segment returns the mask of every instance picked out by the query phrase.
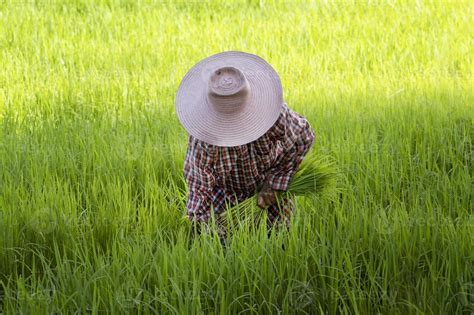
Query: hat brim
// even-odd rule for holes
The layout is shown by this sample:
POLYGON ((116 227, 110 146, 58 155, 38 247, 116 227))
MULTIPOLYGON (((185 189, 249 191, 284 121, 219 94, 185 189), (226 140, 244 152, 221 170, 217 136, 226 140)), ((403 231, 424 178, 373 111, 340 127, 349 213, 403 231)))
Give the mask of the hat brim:
POLYGON ((237 146, 252 142, 263 135, 271 128, 278 118, 282 108, 283 100, 281 81, 276 71, 263 59, 256 55, 237 51, 228 51, 213 55, 202 60, 192 67, 182 79, 176 95, 176 113, 181 123, 188 133, 198 139, 210 144, 220 146, 237 146), (225 113, 218 111, 209 103, 207 95, 209 77, 218 68, 230 66, 239 69, 245 76, 248 82, 250 91, 246 103, 238 113, 225 113))

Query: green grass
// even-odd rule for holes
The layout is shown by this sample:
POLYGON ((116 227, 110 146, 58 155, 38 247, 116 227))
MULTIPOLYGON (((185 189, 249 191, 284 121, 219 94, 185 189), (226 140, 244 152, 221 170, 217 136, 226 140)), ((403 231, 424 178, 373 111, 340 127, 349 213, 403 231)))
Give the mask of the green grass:
POLYGON ((198 3, 137 1, 0 1, 0 313, 132 312, 137 313, 304 313, 470 313, 474 311, 473 198, 472 194, 474 118, 473 67, 473 3, 466 1, 352 1, 322 2, 239 1, 198 3), (231 246, 224 252, 217 238, 208 235, 190 243, 182 220, 185 199, 182 167, 187 136, 174 114, 174 96, 182 76, 199 59, 224 50, 241 50, 261 55, 280 73, 288 106, 307 117, 316 132, 315 148, 319 154, 333 157, 341 174, 338 198, 300 197, 289 234, 281 233, 268 239, 263 229, 249 235, 243 231, 233 234, 231 246))

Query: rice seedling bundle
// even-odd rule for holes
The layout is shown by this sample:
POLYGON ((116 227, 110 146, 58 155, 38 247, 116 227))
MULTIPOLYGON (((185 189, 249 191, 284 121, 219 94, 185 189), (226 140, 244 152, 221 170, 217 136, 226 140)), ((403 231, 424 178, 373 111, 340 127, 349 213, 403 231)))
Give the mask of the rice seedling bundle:
MULTIPOLYGON (((300 165, 291 182, 287 191, 278 193, 277 196, 277 204, 280 204, 286 198, 293 199, 298 196, 315 197, 324 195, 329 196, 333 194, 337 191, 336 183, 337 177, 337 171, 333 161, 329 158, 313 153, 309 153, 305 158, 300 165)), ((260 224, 264 215, 265 211, 257 206, 257 193, 253 197, 249 198, 233 207, 230 207, 216 219, 218 229, 223 229, 232 234, 235 229, 241 226, 256 227, 260 224)))

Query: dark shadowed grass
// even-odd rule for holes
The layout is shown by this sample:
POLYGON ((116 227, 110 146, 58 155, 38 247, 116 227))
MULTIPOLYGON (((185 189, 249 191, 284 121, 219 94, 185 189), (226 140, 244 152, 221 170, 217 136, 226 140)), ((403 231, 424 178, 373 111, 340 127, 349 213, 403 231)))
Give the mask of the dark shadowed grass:
MULTIPOLYGON (((220 308, 259 313, 280 310, 289 313, 299 311, 357 309, 361 312, 380 310, 448 310, 455 311, 468 310, 471 304, 472 228, 470 178, 468 152, 471 144, 470 123, 461 116, 436 115, 426 107, 417 115, 408 116, 396 127, 389 127, 395 116, 374 111, 364 117, 371 131, 362 139, 357 132, 346 132, 330 123, 315 125, 318 135, 340 134, 330 140, 319 136, 319 148, 326 148, 325 154, 332 154, 345 174, 340 180, 341 191, 336 198, 297 198, 297 209, 289 234, 284 231, 268 239, 264 229, 248 234, 237 231, 232 237, 231 245, 224 251, 216 237, 211 234, 190 243, 187 238, 187 227, 181 220, 184 213, 184 197, 182 171, 185 138, 180 133, 172 134, 173 125, 169 124, 169 136, 176 138, 156 148, 150 140, 160 133, 163 125, 150 128, 146 133, 132 124, 122 124, 114 130, 105 116, 98 114, 89 134, 84 131, 88 121, 81 117, 68 122, 67 116, 56 122, 45 120, 31 131, 24 125, 12 122, 3 132, 1 160, 2 168, 1 267, 5 309, 60 311, 72 310, 95 311, 110 309, 125 311, 141 309, 178 313, 200 311, 212 312, 220 308), (413 124, 419 127, 400 139, 397 135, 402 127, 413 124), (123 152, 123 143, 132 149, 123 152), (384 141, 392 141, 392 146, 384 145, 384 141), (128 141, 124 134, 134 134, 128 141)), ((144 122, 137 118, 136 125, 143 126, 144 122)))

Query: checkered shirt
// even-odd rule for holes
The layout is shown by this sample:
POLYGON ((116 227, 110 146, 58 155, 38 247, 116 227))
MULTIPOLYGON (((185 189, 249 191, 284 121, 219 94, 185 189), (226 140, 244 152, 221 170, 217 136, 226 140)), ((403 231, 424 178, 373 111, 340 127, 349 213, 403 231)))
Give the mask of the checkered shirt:
MULTIPOLYGON (((290 109, 285 102, 277 121, 265 134, 253 142, 239 146, 227 147, 215 146, 199 140, 189 134, 184 167, 184 174, 188 186, 187 205, 187 215, 190 220, 208 221, 211 215, 211 208, 218 214, 222 213, 228 205, 234 205, 254 195, 266 179, 274 190, 286 191, 295 172, 314 141, 314 132, 307 120, 302 116, 290 109)), ((267 212, 270 222, 289 218, 293 210, 291 200, 286 200, 278 209, 276 205, 269 206, 267 212)))

